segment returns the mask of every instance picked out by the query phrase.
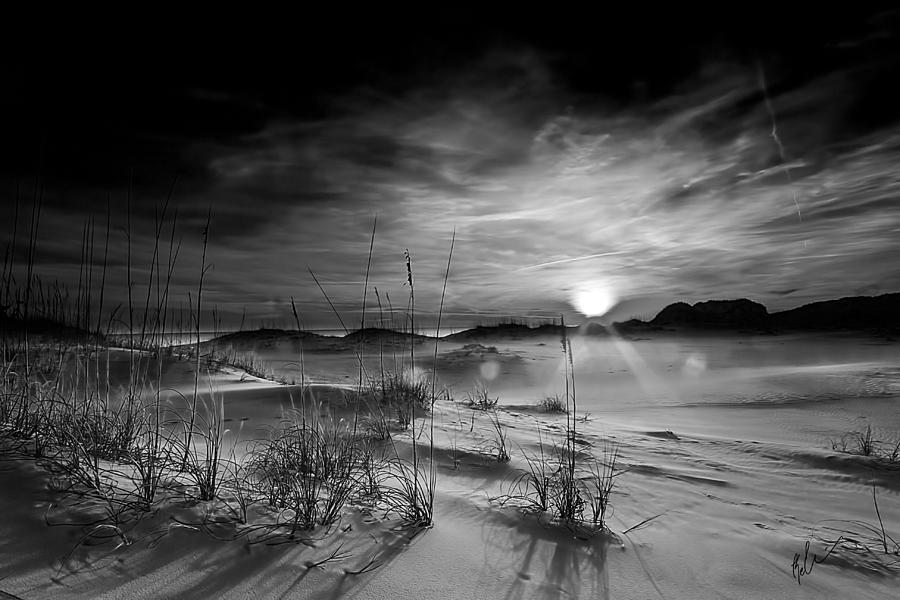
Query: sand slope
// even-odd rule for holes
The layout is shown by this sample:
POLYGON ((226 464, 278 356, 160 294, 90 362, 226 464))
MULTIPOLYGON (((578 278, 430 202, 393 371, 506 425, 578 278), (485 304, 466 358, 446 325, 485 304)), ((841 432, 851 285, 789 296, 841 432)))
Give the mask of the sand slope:
MULTIPOLYGON (((141 527, 148 536, 116 550, 114 544, 75 547, 82 529, 46 525, 45 514, 56 515, 45 474, 30 460, 5 460, 0 468, 0 590, 22 598, 575 598, 890 598, 895 594, 900 568, 882 553, 846 545, 797 583, 792 573, 793 556, 812 538, 811 551, 821 552, 824 545, 810 536, 816 532, 826 536, 854 519, 877 524, 872 497, 873 481, 886 532, 900 538, 900 470, 833 450, 829 441, 864 422, 874 423, 881 439, 897 439, 900 380, 895 347, 841 339, 830 352, 819 340, 814 360, 803 352, 804 340, 769 339, 739 350, 736 341, 629 343, 631 359, 607 342, 575 349, 582 417, 578 424, 581 451, 599 456, 609 440, 620 445, 620 466, 628 471, 618 478, 610 534, 583 540, 570 530, 494 500, 526 465, 522 453, 536 453, 539 440, 562 439, 566 417, 540 412, 533 403, 559 386, 560 361, 552 341, 492 343, 497 352, 442 344, 441 377, 458 398, 490 362, 491 390, 502 398, 496 415, 509 435, 510 463, 496 463, 488 414, 449 400, 439 400, 434 414, 438 480, 435 526, 418 533, 402 528, 398 519, 360 508, 349 511, 331 534, 310 544, 249 545, 241 541, 224 542, 171 519, 200 520, 205 506, 175 502, 141 527), (314 566, 337 550, 339 559, 314 566), (788 345, 778 357, 771 354, 777 344, 788 345)), ((228 372, 215 375, 215 387, 225 400, 226 416, 244 432, 273 421, 299 396, 291 386, 276 386, 228 372)), ((353 356, 306 356, 314 370, 317 361, 352 372, 353 356)), ((340 387, 322 387, 317 396, 340 404, 340 387)), ((338 368, 334 383, 346 383, 338 368)))

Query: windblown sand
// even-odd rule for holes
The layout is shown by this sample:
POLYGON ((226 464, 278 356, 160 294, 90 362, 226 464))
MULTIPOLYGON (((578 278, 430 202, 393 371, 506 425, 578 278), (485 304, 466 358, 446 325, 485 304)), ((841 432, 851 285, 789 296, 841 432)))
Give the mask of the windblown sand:
MULTIPOLYGON (((828 537, 829 527, 856 520, 878 525, 872 495, 873 481, 886 533, 900 539, 900 470, 833 450, 832 442, 871 423, 877 439, 896 443, 900 434, 900 344, 873 338, 854 336, 679 337, 664 333, 648 340, 574 338, 578 438, 583 450, 601 456, 607 440, 619 445, 621 473, 612 500, 611 534, 584 540, 565 528, 490 500, 503 492, 526 465, 522 452, 537 453, 539 441, 562 440, 567 418, 537 409, 540 398, 564 392, 563 361, 558 340, 490 340, 479 346, 441 342, 436 363, 440 382, 451 389, 454 400, 437 401, 434 434, 438 477, 434 526, 414 535, 395 518, 350 509, 333 533, 308 545, 249 545, 239 541, 223 542, 170 518, 199 519, 204 508, 187 502, 147 524, 147 535, 128 546, 78 544, 82 528, 46 524, 75 519, 71 510, 62 513, 47 485, 47 474, 28 460, 4 460, 0 467, 0 591, 22 598, 605 598, 896 598, 900 568, 877 552, 846 543, 798 583, 792 572, 793 556, 811 539, 810 555, 826 548, 814 534, 828 537), (494 441, 487 414, 463 405, 462 398, 478 379, 500 398, 497 415, 509 434, 510 463, 497 463, 491 456, 494 441), (315 566, 338 549, 342 559, 315 566)), ((299 386, 281 386, 230 370, 211 375, 209 383, 224 399, 229 438, 257 436, 299 398, 299 386)), ((360 366, 353 352, 306 347, 302 369, 322 402, 338 407, 356 383, 360 366)), ((300 378, 296 347, 274 344, 267 348, 247 348, 281 372, 300 378)), ((193 384, 190 363, 173 363, 166 373, 166 387, 187 392, 193 384)), ((366 368, 374 372, 393 351, 366 347, 366 368)), ((432 367, 433 342, 416 348, 423 371, 432 367)))

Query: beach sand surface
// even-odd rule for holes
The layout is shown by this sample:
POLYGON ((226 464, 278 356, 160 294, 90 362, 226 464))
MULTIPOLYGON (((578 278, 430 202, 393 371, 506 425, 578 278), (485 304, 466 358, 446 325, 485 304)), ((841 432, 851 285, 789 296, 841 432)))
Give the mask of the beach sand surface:
MULTIPOLYGON (((438 400, 433 411, 436 479, 435 526, 418 531, 404 527, 397 516, 351 506, 333 531, 304 543, 271 545, 219 540, 189 523, 197 523, 209 508, 186 501, 170 503, 133 533, 131 545, 79 543, 85 528, 77 526, 78 513, 48 487, 48 474, 33 460, 7 457, 0 465, 0 590, 19 598, 630 598, 888 598, 896 596, 900 556, 886 556, 873 544, 845 543, 798 582, 792 566, 796 552, 807 566, 841 530, 860 531, 859 521, 878 526, 872 487, 886 534, 900 540, 900 468, 833 449, 846 433, 871 428, 885 446, 900 441, 900 344, 871 336, 841 334, 682 336, 669 332, 642 339, 573 336, 577 442, 581 454, 602 459, 613 444, 619 449, 618 468, 608 532, 589 537, 499 499, 528 465, 525 459, 564 441, 567 415, 547 413, 537 405, 543 397, 565 393, 566 362, 558 339, 495 339, 477 345, 446 342, 423 342, 416 349, 418 371, 427 375, 435 365, 439 384, 451 394, 438 400), (474 410, 462 401, 478 382, 499 399, 495 414, 508 437, 509 462, 494 461, 496 443, 489 412, 474 410)), ((354 351, 303 349, 302 368, 293 344, 244 349, 287 377, 315 384, 278 385, 229 368, 205 375, 201 386, 223 402, 228 442, 240 453, 246 441, 263 436, 294 408, 310 406, 349 420, 358 385, 360 352, 368 375, 400 367, 409 360, 373 343, 354 351)), ((165 397, 174 405, 192 393, 192 364, 173 361, 164 368, 165 397)), ((418 443, 427 445, 431 425, 421 416, 418 443)), ((409 450, 410 432, 395 435, 402 453, 409 450)))

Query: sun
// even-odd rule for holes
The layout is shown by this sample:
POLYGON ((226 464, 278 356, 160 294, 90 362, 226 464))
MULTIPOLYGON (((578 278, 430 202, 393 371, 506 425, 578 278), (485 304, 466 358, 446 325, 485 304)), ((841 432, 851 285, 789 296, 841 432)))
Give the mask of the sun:
POLYGON ((606 286, 600 285, 593 285, 576 291, 573 295, 571 302, 575 309, 587 317, 597 317, 602 316, 608 312, 613 306, 616 300, 614 295, 610 289, 606 286))

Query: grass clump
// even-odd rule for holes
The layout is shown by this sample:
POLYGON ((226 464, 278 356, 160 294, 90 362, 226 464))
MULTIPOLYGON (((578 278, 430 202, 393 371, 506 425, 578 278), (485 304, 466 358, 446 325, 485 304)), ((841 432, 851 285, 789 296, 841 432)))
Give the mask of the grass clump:
POLYGON ((425 470, 419 459, 408 460, 396 455, 386 462, 381 498, 387 507, 387 514, 397 514, 407 523, 415 527, 427 527, 433 523, 435 482, 433 471, 425 470))
POLYGON ((900 439, 895 443, 888 443, 875 438, 870 424, 863 430, 855 431, 844 434, 838 441, 832 441, 832 449, 839 452, 873 458, 880 461, 891 463, 900 462, 900 439))
POLYGON ((513 504, 528 512, 545 515, 566 526, 589 525, 596 531, 601 531, 605 528, 611 508, 616 479, 622 472, 618 465, 619 454, 617 445, 606 443, 601 458, 581 455, 573 456, 567 446, 552 441, 549 446, 539 437, 538 452, 524 455, 526 466, 510 483, 503 494, 492 499, 502 505, 513 504), (576 467, 571 468, 574 459, 576 467))
POLYGON ((465 393, 464 403, 468 406, 474 409, 486 411, 495 409, 499 401, 499 396, 491 397, 488 389, 486 385, 480 382, 475 384, 473 389, 465 393))
POLYGON ((565 440, 561 443, 554 441, 548 449, 538 433, 538 454, 525 456, 527 466, 511 483, 507 492, 493 499, 501 504, 514 503, 529 511, 547 515, 568 527, 590 526, 592 533, 604 531, 611 506, 610 501, 615 485, 616 477, 623 472, 618 467, 619 454, 617 445, 606 442, 602 458, 587 455, 578 448, 576 408, 576 390, 574 372, 574 358, 570 341, 567 337, 564 323, 561 318, 560 326, 565 382, 565 395, 548 397, 541 404, 567 415, 565 440))
POLYGON ((187 443, 178 438, 172 438, 172 444, 183 457, 182 472, 186 473, 196 486, 199 500, 208 501, 218 497, 224 468, 224 440, 225 434, 224 399, 215 397, 211 389, 208 398, 202 395, 192 409, 192 415, 186 424, 184 419, 177 420, 177 425, 182 428, 189 424, 193 424, 193 432, 185 432, 187 443))
POLYGON ((545 396, 538 404, 543 411, 548 413, 563 414, 569 413, 566 403, 566 399, 558 394, 549 396, 545 396))
POLYGON ((250 454, 247 469, 253 491, 265 499, 270 507, 288 512, 288 523, 291 536, 299 530, 310 530, 320 525, 329 526, 337 521, 357 486, 362 465, 360 452, 346 432, 337 427, 325 427, 319 420, 302 419, 287 422, 267 440, 258 443, 250 454))
POLYGON ((511 458, 507 448, 507 433, 506 429, 500 422, 496 412, 490 414, 490 421, 493 434, 493 454, 497 462, 509 462, 511 458))
POLYGON ((408 429, 415 417, 416 412, 427 412, 431 409, 432 391, 430 383, 427 379, 415 376, 408 370, 399 370, 384 373, 381 378, 374 382, 371 387, 371 393, 375 404, 383 414, 392 414, 396 420, 401 429, 408 429))

